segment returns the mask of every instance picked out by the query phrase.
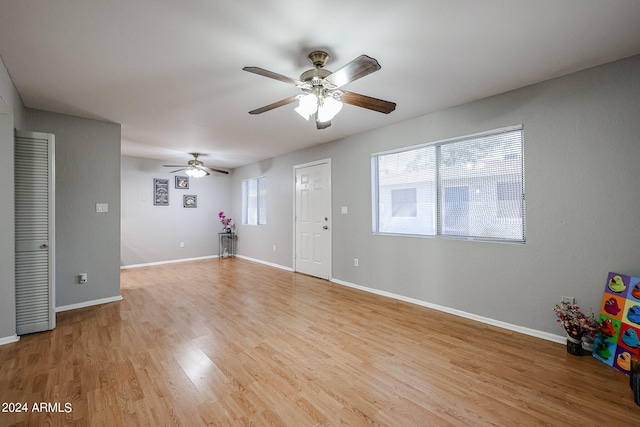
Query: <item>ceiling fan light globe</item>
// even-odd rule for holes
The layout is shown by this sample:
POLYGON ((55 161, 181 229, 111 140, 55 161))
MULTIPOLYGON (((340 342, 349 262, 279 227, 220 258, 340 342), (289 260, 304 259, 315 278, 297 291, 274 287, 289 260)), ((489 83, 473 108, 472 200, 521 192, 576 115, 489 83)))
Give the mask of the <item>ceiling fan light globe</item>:
POLYGON ((318 112, 318 122, 324 122, 332 120, 338 113, 342 109, 343 103, 331 97, 326 97, 322 106, 319 107, 318 112))
POLYGON ((315 114, 318 108, 318 100, 315 94, 311 93, 303 96, 299 99, 299 106, 295 109, 304 119, 308 120, 310 116, 315 114))
POLYGON ((195 167, 193 167, 186 170, 185 173, 189 176, 194 178, 198 178, 202 177, 206 175, 205 171, 195 167))
POLYGON ((301 117, 308 121, 310 116, 302 107, 299 106, 294 109, 301 117))

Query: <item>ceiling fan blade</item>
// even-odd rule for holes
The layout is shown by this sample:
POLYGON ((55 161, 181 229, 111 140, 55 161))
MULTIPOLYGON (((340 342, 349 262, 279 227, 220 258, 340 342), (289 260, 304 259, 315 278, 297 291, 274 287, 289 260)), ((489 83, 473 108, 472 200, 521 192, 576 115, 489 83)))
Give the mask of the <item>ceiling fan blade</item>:
POLYGON ((185 165, 162 165, 165 167, 185 167, 185 165))
POLYGON ((290 84, 298 86, 304 84, 300 80, 291 78, 259 67, 244 67, 243 70, 246 71, 274 79, 290 84))
POLYGON ((225 170, 218 169, 207 167, 203 167, 204 170, 214 172, 225 174, 229 174, 229 172, 225 170))
MULTIPOLYGON (((173 173, 185 170, 188 168, 184 168, 183 166, 183 168, 172 171, 169 172, 172 173, 173 173)), ((176 167, 180 167, 178 166, 173 166, 176 167)), ((166 166, 165 164, 164 166, 166 166)))
POLYGON ((318 130, 325 129, 331 126, 331 122, 330 120, 328 121, 322 122, 318 120, 318 112, 316 112, 315 115, 316 122, 316 126, 318 130))
POLYGON ((325 78, 328 82, 334 85, 338 88, 376 71, 380 69, 381 67, 377 60, 366 55, 362 55, 355 59, 325 78))
POLYGON ((343 93, 340 100, 344 103, 376 111, 386 114, 388 114, 396 109, 396 103, 391 102, 367 96, 351 92, 343 91, 343 93))
POLYGON ((298 99, 297 96, 291 96, 291 97, 281 100, 263 107, 250 111, 249 114, 260 114, 265 112, 294 102, 298 99))

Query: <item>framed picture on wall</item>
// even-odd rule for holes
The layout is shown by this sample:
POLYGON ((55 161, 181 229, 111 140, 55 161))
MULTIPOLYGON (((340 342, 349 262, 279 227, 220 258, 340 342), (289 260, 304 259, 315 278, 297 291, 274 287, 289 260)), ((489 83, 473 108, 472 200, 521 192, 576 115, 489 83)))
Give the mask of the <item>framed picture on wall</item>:
POLYGON ((160 179, 154 178, 154 205, 159 206, 169 206, 169 179, 160 179))
POLYGON ((175 176, 175 188, 178 189, 189 189, 189 177, 187 176, 175 176))
POLYGON ((186 208, 196 208, 197 206, 197 196, 195 195, 184 195, 183 198, 183 207, 186 208))

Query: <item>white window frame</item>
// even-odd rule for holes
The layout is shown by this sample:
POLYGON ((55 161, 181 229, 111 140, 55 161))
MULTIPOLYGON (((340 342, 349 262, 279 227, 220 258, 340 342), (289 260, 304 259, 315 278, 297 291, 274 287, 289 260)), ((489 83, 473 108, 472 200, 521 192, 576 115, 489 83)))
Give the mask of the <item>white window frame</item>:
MULTIPOLYGON (((372 178, 372 233, 378 235, 394 235, 418 237, 431 237, 464 240, 512 243, 525 243, 526 239, 525 216, 524 144, 524 132, 523 125, 519 125, 502 128, 480 133, 453 138, 377 153, 371 154, 372 178), (520 132, 520 149, 516 161, 519 168, 517 181, 521 182, 522 193, 521 210, 512 220, 519 221, 517 225, 505 225, 505 230, 521 230, 521 238, 492 237, 485 235, 479 235, 463 234, 458 231, 447 233, 443 223, 445 203, 443 191, 444 187, 456 187, 446 182, 442 176, 444 175, 440 148, 449 144, 457 143, 494 136, 504 133, 513 133, 520 132), (430 229, 434 232, 424 233, 413 233, 380 231, 380 193, 379 180, 380 174, 378 161, 380 157, 422 149, 426 147, 435 147, 435 176, 434 191, 436 192, 435 215, 436 220, 430 229)), ((507 178, 496 182, 513 182, 513 178, 507 178)), ((408 182, 405 186, 412 186, 408 182)))
POLYGON ((266 199, 267 187, 266 176, 259 176, 257 177, 249 178, 242 181, 242 225, 266 225, 266 199), (255 189, 255 195, 251 195, 249 190, 252 185, 255 189), (261 183, 263 186, 263 190, 261 193, 261 183), (255 208, 252 206, 255 202, 255 208), (255 211, 255 216, 253 211, 255 211))

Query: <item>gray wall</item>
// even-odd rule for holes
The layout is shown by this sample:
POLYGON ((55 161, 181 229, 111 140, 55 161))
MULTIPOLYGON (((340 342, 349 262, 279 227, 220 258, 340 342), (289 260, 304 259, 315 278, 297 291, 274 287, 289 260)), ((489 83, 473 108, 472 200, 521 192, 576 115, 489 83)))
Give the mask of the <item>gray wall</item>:
POLYGON ((56 307, 78 304, 120 296, 120 275, 119 264, 120 242, 120 124, 111 123, 30 109, 26 109, 25 130, 55 134, 56 162, 56 211, 56 307), (96 213, 96 203, 108 203, 108 213, 96 213), (77 285, 78 273, 87 273, 89 279, 85 285, 77 285))
POLYGON ((24 109, 22 101, 12 81, 10 76, 5 67, 1 57, 0 58, 0 113, 11 114, 13 121, 13 128, 22 129, 24 117, 24 109))
POLYGON ((20 97, 0 57, 0 180, 3 184, 0 188, 0 198, 3 202, 0 207, 0 342, 15 339, 15 273, 14 212, 14 127, 22 126, 24 111, 20 97))
POLYGON ((217 215, 221 210, 228 214, 230 209, 230 176, 215 173, 199 179, 190 178, 189 189, 175 189, 174 177, 180 173, 170 174, 171 169, 163 167, 161 161, 123 156, 121 173, 122 181, 122 216, 121 265, 126 266, 173 260, 203 257, 217 255, 218 251, 217 234, 222 228, 217 215), (169 179, 169 206, 153 206, 153 178, 162 178, 169 179), (197 195, 197 208, 183 208, 183 195, 197 195), (180 248, 180 242, 184 242, 184 247, 180 248))
MULTIPOLYGON (((607 272, 611 271, 640 276, 640 240, 636 236, 640 226, 640 143, 638 139, 640 132, 640 56, 627 59, 490 98, 416 118, 408 121, 237 169, 231 178, 233 211, 237 217, 241 209, 241 180, 263 174, 267 176, 267 225, 258 227, 239 226, 241 255, 292 268, 293 165, 324 158, 332 158, 333 266, 332 277, 337 280, 399 295, 551 334, 562 335, 562 330, 555 321, 552 308, 562 296, 574 296, 583 307, 599 308, 607 272), (520 123, 524 124, 525 144, 527 243, 523 244, 485 243, 434 238, 417 238, 373 235, 371 231, 371 182, 370 155, 376 152, 490 130, 520 123), (340 215, 341 206, 348 206, 348 215, 340 215), (353 267, 353 258, 359 258, 359 267, 353 267)), ((339 126, 339 116, 333 124, 339 126)))
POLYGON ((293 201, 292 195, 293 181, 293 164, 304 163, 302 159, 307 152, 302 153, 298 152, 256 163, 234 170, 231 181, 231 194, 233 215, 239 219, 236 223, 238 235, 238 252, 244 256, 290 268, 292 267, 293 248, 292 243, 293 201), (242 179, 267 176, 267 225, 242 225, 241 217, 242 207, 242 179), (277 251, 272 251, 275 244, 277 251))
POLYGON ((15 317, 15 254, 14 231, 14 160, 14 133, 12 116, 8 114, 0 114, 0 182, 4 183, 0 188, 0 200, 4 200, 0 205, 0 341, 15 336, 16 332, 15 317))

